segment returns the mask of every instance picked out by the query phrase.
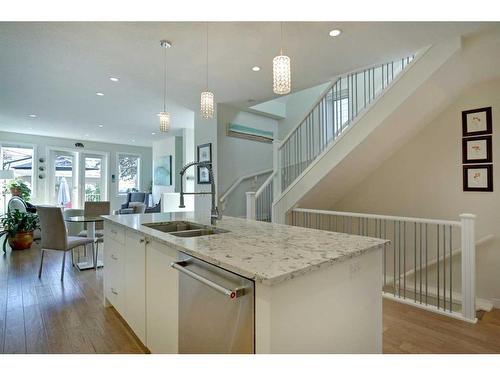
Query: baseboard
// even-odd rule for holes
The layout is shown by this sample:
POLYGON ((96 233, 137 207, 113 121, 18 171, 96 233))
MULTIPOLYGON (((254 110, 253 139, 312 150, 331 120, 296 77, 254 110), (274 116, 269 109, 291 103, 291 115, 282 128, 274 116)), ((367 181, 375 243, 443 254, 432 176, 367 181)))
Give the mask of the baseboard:
POLYGON ((493 308, 500 309, 500 299, 496 298, 491 298, 488 300, 492 303, 493 307, 493 308))

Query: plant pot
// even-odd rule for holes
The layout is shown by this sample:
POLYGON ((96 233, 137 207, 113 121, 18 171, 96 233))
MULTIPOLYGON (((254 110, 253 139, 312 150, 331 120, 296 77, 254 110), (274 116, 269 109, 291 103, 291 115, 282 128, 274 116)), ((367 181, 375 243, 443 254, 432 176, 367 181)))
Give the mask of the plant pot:
POLYGON ((31 248, 31 247, 33 240, 33 231, 28 231, 30 232, 19 232, 13 237, 9 236, 8 241, 9 244, 13 251, 14 250, 23 250, 31 248))

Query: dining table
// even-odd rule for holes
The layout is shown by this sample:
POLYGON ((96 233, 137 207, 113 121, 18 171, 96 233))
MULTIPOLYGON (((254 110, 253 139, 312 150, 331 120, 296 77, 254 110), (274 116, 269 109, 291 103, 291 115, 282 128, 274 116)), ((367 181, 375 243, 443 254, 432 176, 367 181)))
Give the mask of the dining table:
POLYGON ((82 216, 72 216, 64 219, 66 222, 77 223, 82 223, 86 224, 87 238, 91 238, 94 239, 94 244, 92 257, 92 261, 86 260, 81 262, 77 262, 76 265, 79 270, 95 269, 95 262, 97 262, 97 267, 103 267, 103 262, 96 259, 96 248, 97 244, 95 242, 97 241, 96 232, 95 226, 97 222, 102 222, 105 220, 99 216, 94 216, 84 215, 82 216))

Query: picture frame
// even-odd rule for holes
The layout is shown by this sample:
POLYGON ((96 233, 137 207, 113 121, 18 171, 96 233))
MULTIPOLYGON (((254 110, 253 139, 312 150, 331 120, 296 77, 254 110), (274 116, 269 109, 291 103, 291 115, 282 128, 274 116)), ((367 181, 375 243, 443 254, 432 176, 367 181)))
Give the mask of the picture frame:
POLYGON ((462 150, 463 164, 488 163, 492 163, 492 135, 487 135, 489 136, 484 136, 465 138, 462 139, 462 150))
POLYGON ((463 190, 467 192, 493 192, 493 166, 494 165, 490 164, 478 165, 463 165, 463 190))
POLYGON ((462 111, 462 125, 463 137, 491 134, 492 132, 492 106, 489 107, 479 108, 472 110, 462 111))
MULTIPOLYGON (((197 146, 197 161, 207 161, 212 162, 212 143, 202 144, 197 146)), ((199 166, 197 168, 197 184, 210 184, 209 173, 208 168, 199 166)))

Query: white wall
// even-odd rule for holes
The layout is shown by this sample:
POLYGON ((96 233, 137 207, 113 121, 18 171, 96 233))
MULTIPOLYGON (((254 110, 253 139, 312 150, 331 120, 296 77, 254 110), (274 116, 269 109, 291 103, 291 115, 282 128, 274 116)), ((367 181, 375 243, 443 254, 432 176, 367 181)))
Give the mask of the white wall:
MULTIPOLYGON (((185 164, 189 163, 195 160, 195 140, 194 129, 184 129, 182 139, 183 137, 183 149, 184 155, 183 160, 185 164)), ((194 187, 195 183, 194 176, 195 176, 194 169, 190 169, 186 175, 184 182, 184 187, 185 191, 190 192, 195 192, 194 187)), ((175 173, 179 176, 179 170, 175 173)))
POLYGON ((333 206, 324 205, 324 209, 407 216, 457 220, 460 213, 472 213, 477 215, 476 230, 476 239, 481 238, 489 234, 494 234, 496 239, 477 249, 477 296, 483 298, 500 299, 500 285, 498 277, 500 266, 500 175, 500 151, 494 146, 500 144, 500 131, 497 126, 500 120, 500 79, 479 84, 464 90, 453 103, 391 157, 333 206), (462 192, 462 146, 461 111, 487 106, 493 106, 493 142, 494 192, 462 192))
MULTIPOLYGON (((272 169, 273 165, 273 152, 272 143, 259 142, 235 137, 227 136, 227 126, 229 122, 251 127, 262 130, 271 131, 276 134, 277 130, 277 121, 268 117, 243 111, 228 105, 218 105, 217 146, 218 170, 218 182, 219 198, 239 177, 267 169, 272 169)), ((235 191, 228 201, 226 206, 225 213, 232 216, 245 216, 246 199, 243 191, 235 191)))
MULTIPOLYGON (((48 147, 58 147, 65 148, 77 151, 97 151, 109 153, 107 178, 108 194, 112 210, 119 208, 121 204, 125 200, 125 196, 117 194, 117 182, 111 182, 111 174, 117 175, 117 153, 126 153, 137 154, 141 156, 140 171, 140 189, 144 191, 149 188, 152 178, 152 149, 147 147, 141 147, 117 144, 95 142, 82 140, 75 140, 63 138, 36 136, 25 134, 5 132, 0 132, 0 142, 34 144, 36 151, 36 159, 34 165, 35 170, 38 171, 38 158, 43 157, 48 161, 48 147), (75 142, 82 142, 85 146, 83 149, 74 147, 75 142)), ((49 188, 46 186, 48 178, 40 179, 35 177, 35 183, 36 195, 33 201, 36 204, 47 203, 46 190, 49 188)), ((39 174, 35 172, 35 176, 39 174)))

